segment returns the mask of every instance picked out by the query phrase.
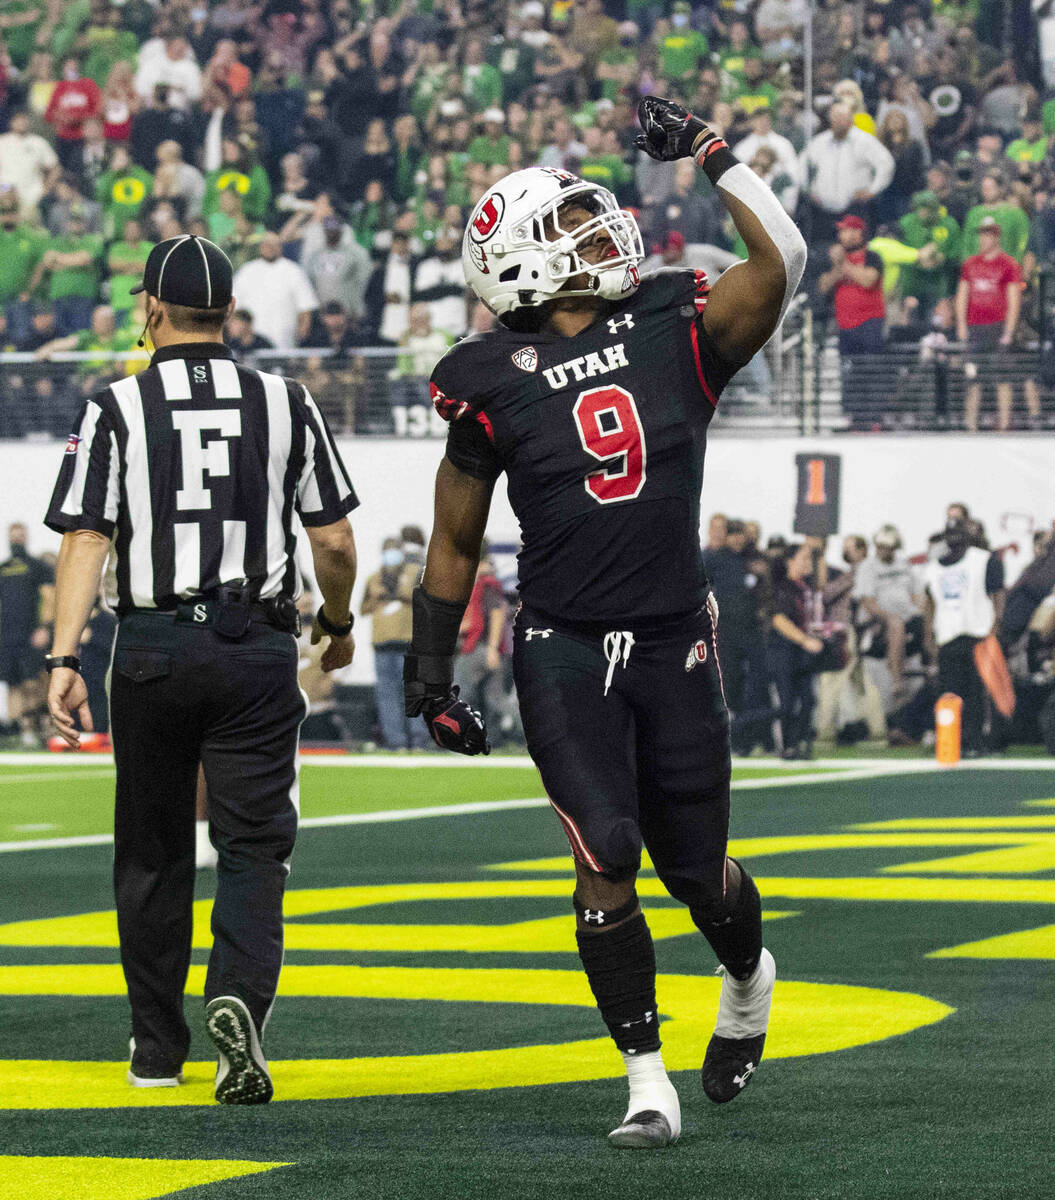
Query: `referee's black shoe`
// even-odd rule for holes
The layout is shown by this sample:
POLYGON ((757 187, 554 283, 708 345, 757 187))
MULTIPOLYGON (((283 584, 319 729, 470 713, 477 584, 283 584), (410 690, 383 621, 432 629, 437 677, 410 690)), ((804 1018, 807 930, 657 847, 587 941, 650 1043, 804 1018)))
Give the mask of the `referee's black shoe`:
POLYGON ((221 1104, 263 1104, 269 1102, 274 1092, 267 1062, 264 1057, 254 1021, 243 1001, 233 996, 220 996, 206 1005, 206 1028, 217 1048, 219 1057, 215 1082, 215 1099, 221 1104))

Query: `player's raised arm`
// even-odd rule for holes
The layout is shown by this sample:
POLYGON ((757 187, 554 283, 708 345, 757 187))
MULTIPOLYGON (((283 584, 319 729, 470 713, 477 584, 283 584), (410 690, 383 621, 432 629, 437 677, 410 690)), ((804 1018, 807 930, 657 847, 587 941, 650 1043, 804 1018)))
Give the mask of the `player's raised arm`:
POLYGON ((460 699, 457 687, 453 687, 453 664, 462 617, 472 591, 495 481, 476 478, 460 470, 445 456, 437 472, 433 526, 422 583, 414 591, 412 599, 413 623, 412 641, 404 662, 405 711, 408 717, 423 716, 435 741, 442 747, 466 754, 490 753, 481 716, 460 699))
POLYGON ((803 274, 807 249, 801 234, 768 186, 748 167, 737 160, 721 137, 704 122, 673 101, 648 96, 639 103, 638 116, 643 131, 635 140, 637 146, 656 159, 664 162, 692 156, 718 190, 748 251, 748 259, 727 270, 712 287, 702 319, 703 326, 719 353, 731 361, 745 363, 767 342, 779 323, 803 274))

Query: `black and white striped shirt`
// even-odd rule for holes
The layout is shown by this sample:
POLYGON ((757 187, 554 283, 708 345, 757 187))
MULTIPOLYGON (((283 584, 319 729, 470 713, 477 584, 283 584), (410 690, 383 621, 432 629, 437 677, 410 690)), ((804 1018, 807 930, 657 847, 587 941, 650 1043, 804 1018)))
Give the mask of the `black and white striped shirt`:
POLYGON ((359 504, 326 422, 306 389, 297 382, 239 365, 223 344, 197 343, 167 346, 155 352, 149 369, 110 385, 87 402, 70 437, 45 523, 59 533, 88 528, 113 539, 105 586, 107 603, 120 613, 135 608, 171 609, 181 600, 209 593, 222 584, 248 582, 252 598, 297 597, 302 586, 294 555, 293 510, 307 527, 334 523, 359 504))

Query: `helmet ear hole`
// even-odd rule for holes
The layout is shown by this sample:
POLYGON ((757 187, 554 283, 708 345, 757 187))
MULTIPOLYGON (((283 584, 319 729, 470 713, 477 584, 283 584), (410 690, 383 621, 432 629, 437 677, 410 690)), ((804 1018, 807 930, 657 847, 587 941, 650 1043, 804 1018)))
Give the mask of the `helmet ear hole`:
POLYGON ((501 273, 498 278, 500 282, 512 282, 517 280, 520 274, 521 269, 519 265, 514 265, 501 273))

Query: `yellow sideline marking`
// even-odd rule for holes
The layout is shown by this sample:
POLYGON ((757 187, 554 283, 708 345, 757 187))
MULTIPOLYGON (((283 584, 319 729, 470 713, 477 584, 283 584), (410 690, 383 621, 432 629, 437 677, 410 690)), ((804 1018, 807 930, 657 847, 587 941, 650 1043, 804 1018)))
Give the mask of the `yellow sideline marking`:
MULTIPOLYGON (((624 1063, 607 1037, 553 1045, 520 1046, 485 1051, 348 1059, 271 1062, 277 1100, 301 1100, 490 1089, 621 1077, 624 1063)), ((593 1010, 596 1004, 581 970, 466 970, 427 968, 285 967, 280 991, 285 995, 361 997, 388 1000, 567 1005, 593 1010)), ((904 1034, 943 1019, 955 1010, 925 996, 873 988, 777 980, 765 1058, 770 1059, 834 1052, 904 1034)), ((212 1104, 213 1064, 188 1063, 183 1088, 135 1089, 124 1083, 126 1063, 0 1060, 0 1108, 162 1107, 212 1104)), ((657 982, 663 1015, 664 1059, 671 1070, 696 1070, 713 1028, 721 981, 713 976, 659 975, 657 982)), ((87 985, 90 973, 99 989, 123 994, 124 986, 119 966, 66 967, 71 990, 87 985)), ((201 994, 205 968, 191 967, 188 993, 201 994)))
MULTIPOLYGON (((912 848, 994 846, 996 850, 895 864, 880 869, 886 872, 921 872, 1029 874, 1055 870, 1055 817, 1017 817, 1010 822, 1028 822, 1021 833, 999 821, 966 822, 961 828, 969 830, 974 823, 986 826, 976 832, 956 832, 961 826, 926 828, 923 822, 913 831, 914 821, 906 821, 904 832, 865 832, 744 838, 730 840, 729 853, 749 860, 775 855, 842 850, 882 850, 912 848), (1051 834, 1045 831, 1048 824, 1054 826, 1051 834)), ((486 869, 501 872, 568 873, 566 857, 554 857, 493 864, 486 869)), ((647 857, 643 856, 642 869, 652 867, 647 857)), ((883 830, 900 823, 882 823, 883 830)))
POLYGON ((82 1200, 86 1197, 105 1197, 109 1200, 150 1200, 184 1189, 265 1172, 290 1164, 286 1163, 231 1160, 196 1160, 141 1158, 33 1156, 0 1156, 0 1176, 3 1180, 5 1194, 18 1196, 20 1200, 82 1200))
MULTIPOLYGON (((879 822, 854 824, 851 828, 855 830, 868 831, 934 830, 1035 829, 1055 829, 1055 815, 1041 814, 1037 815, 1025 815, 925 818, 902 818, 879 822)), ((1030 801, 1031 804, 1055 804, 1055 801, 1030 801)))
POLYGON ((1055 960, 1055 924, 1033 929, 987 938, 932 952, 926 957, 933 958, 1009 959, 1018 960, 1055 960))

